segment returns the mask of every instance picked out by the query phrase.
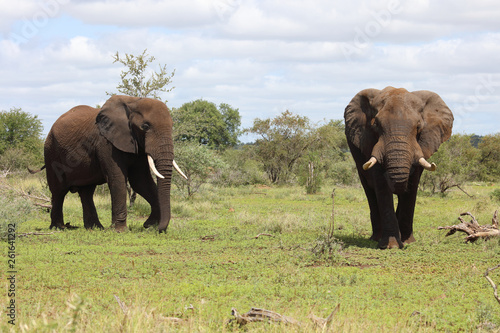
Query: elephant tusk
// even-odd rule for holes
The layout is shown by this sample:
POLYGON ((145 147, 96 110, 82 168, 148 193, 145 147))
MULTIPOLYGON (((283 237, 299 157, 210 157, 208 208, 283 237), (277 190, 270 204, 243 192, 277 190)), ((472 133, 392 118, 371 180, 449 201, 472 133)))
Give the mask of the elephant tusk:
POLYGON ((372 156, 363 166, 363 170, 367 170, 374 166, 377 162, 377 159, 376 158, 372 156))
POLYGON ((434 163, 430 164, 424 157, 421 157, 419 160, 419 164, 425 169, 429 171, 435 171, 436 169, 436 164, 434 163))
POLYGON ((156 170, 155 164, 153 158, 149 155, 147 155, 148 159, 148 162, 151 169, 156 176, 162 179, 166 178, 165 177, 161 175, 157 169, 156 170))
POLYGON ((173 166, 178 173, 184 178, 187 180, 188 180, 188 177, 181 171, 179 167, 175 161, 174 159, 173 162, 173 166))

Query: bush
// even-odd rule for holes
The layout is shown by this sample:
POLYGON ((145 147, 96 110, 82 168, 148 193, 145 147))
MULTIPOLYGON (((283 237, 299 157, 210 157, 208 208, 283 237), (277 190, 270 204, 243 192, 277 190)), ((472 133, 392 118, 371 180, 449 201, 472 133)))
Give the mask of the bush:
POLYGON ((219 169, 224 168, 224 162, 221 160, 216 151, 210 149, 206 146, 193 142, 176 142, 176 161, 181 169, 189 179, 185 180, 178 175, 174 173, 173 182, 184 195, 188 198, 193 196, 199 189, 201 185, 208 183, 210 179, 219 169))
POLYGON ((316 194, 320 189, 323 181, 322 162, 320 161, 319 154, 313 152, 309 152, 300 164, 298 170, 298 180, 300 185, 305 187, 307 194, 316 194))
POLYGON ((453 134, 449 140, 441 145, 437 152, 432 155, 428 162, 435 162, 438 168, 433 172, 423 172, 419 185, 421 190, 430 190, 432 194, 438 192, 442 194, 454 187, 459 187, 467 181, 478 179, 479 152, 480 151, 471 145, 471 135, 453 134))
POLYGON ((0 198, 0 237, 2 240, 7 239, 9 225, 14 224, 17 228, 21 223, 25 221, 27 216, 33 211, 33 207, 30 202, 21 198, 13 196, 9 193, 4 192, 0 198))
POLYGON ((20 108, 11 108, 11 111, 0 111, 0 169, 6 170, 25 169, 29 164, 38 165, 43 161, 43 140, 41 140, 42 124, 36 115, 34 116, 27 112, 22 111, 20 108))
POLYGON ((351 185, 359 183, 359 177, 357 172, 355 163, 352 158, 346 157, 346 159, 341 161, 337 161, 331 165, 327 171, 327 178, 335 184, 347 185, 351 185))
POLYGON ((496 189, 490 194, 490 198, 493 200, 500 201, 500 189, 496 189))
POLYGON ((212 181, 213 184, 220 187, 232 187, 246 185, 264 184, 267 183, 268 179, 265 173, 261 170, 259 162, 258 162, 252 157, 248 147, 243 149, 229 149, 225 151, 222 157, 225 164, 213 174, 212 181))
MULTIPOLYGON (((25 170, 29 167, 37 169, 43 165, 43 157, 41 154, 28 151, 20 147, 13 147, 6 150, 0 156, 0 170, 25 170)), ((40 152, 43 150, 40 148, 40 152)))

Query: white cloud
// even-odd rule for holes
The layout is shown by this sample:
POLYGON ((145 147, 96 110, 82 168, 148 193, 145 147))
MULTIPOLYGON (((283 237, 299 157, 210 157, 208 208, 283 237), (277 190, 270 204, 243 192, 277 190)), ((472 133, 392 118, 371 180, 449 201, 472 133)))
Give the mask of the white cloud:
POLYGON ((383 0, 355 2, 321 0, 301 1, 260 0, 114 1, 78 1, 56 0, 60 5, 45 25, 38 28, 36 36, 18 44, 9 37, 14 33, 21 34, 24 22, 40 11, 42 2, 21 0, 13 7, 11 2, 0 1, 0 28, 4 33, 0 43, 0 108, 21 107, 43 118, 46 133, 56 117, 77 104, 103 104, 107 92, 115 91, 122 65, 112 63, 114 52, 139 54, 145 49, 156 58, 156 63, 167 64, 169 70, 177 69, 172 84, 177 87, 166 96, 170 108, 203 97, 216 103, 226 102, 239 109, 243 117, 243 126, 250 126, 255 117, 267 118, 287 109, 315 120, 342 118, 344 107, 359 90, 370 87, 381 88, 390 85, 416 90, 426 89, 438 92, 449 105, 457 110, 458 120, 455 129, 459 131, 488 133, 498 131, 494 124, 500 120, 496 112, 500 105, 496 97, 500 91, 500 69, 497 64, 500 51, 500 3, 488 0, 448 2, 396 0, 383 0), (78 25, 68 26, 68 37, 48 28, 54 16, 81 21, 78 25), (480 89, 483 95, 477 95, 476 90, 483 85, 486 77, 492 82, 488 89, 480 89))
POLYGON ((152 0, 131 1, 125 0, 112 0, 108 1, 83 1, 72 4, 68 9, 68 13, 88 24, 111 25, 130 27, 137 27, 160 26, 174 28, 178 28, 203 25, 215 20, 217 15, 214 7, 211 1, 197 0, 185 0, 181 1, 173 0, 156 1, 152 0))

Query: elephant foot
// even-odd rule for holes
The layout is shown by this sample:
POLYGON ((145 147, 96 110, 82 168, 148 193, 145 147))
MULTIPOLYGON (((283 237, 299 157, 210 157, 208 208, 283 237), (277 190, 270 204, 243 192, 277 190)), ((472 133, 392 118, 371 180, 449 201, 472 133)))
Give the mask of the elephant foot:
POLYGON ((410 234, 410 236, 402 242, 405 244, 410 244, 416 242, 416 240, 413 235, 414 234, 410 234))
POLYGON ((380 232, 373 232, 372 237, 371 235, 370 240, 377 241, 378 243, 382 237, 382 233, 380 232))
POLYGON ((96 229, 100 229, 103 230, 104 228, 102 224, 98 221, 97 222, 84 224, 85 228, 88 230, 96 229))
POLYGON ((128 229, 126 223, 116 223, 112 225, 115 230, 116 231, 120 233, 123 232, 128 231, 128 229))
POLYGON ((49 228, 50 229, 63 230, 69 227, 71 227, 69 223, 63 224, 64 223, 56 224, 52 223, 49 228))
POLYGON ((404 247, 404 245, 401 241, 401 240, 393 236, 391 236, 387 238, 383 238, 379 241, 378 246, 381 249, 389 249, 398 248, 400 249, 404 247))
POLYGON ((50 229, 52 230, 53 229, 63 230, 64 229, 64 225, 59 225, 51 224, 49 228, 50 229))
POLYGON ((94 228, 97 228, 101 230, 104 230, 104 226, 98 221, 99 222, 95 223, 94 228))
POLYGON ((143 227, 147 229, 148 228, 152 226, 158 225, 159 221, 158 220, 148 219, 143 225, 143 227))

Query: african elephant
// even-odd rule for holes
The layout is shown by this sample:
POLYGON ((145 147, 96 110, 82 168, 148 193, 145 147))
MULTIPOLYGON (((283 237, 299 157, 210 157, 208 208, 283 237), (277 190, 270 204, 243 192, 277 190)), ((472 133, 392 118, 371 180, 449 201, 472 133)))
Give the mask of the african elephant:
POLYGON ((453 114, 438 94, 428 91, 418 91, 410 92, 401 88, 386 87, 384 90, 368 89, 360 91, 350 102, 345 110, 345 132, 350 150, 355 161, 360 179, 368 201, 373 234, 370 239, 378 241, 378 248, 402 248, 404 243, 414 242, 413 231, 413 221, 419 180, 424 169, 434 171, 437 166, 426 161, 452 133, 453 114), (398 195, 398 206, 394 212, 393 194, 398 195))
POLYGON ((52 195, 51 228, 65 228, 63 217, 63 202, 68 191, 79 193, 83 210, 84 228, 104 228, 99 221, 93 199, 96 185, 108 183, 112 205, 112 226, 118 231, 126 230, 127 204, 127 180, 136 192, 145 198, 151 206, 151 214, 144 224, 144 228, 157 224, 160 232, 167 230, 171 215, 170 202, 171 179, 173 166, 181 173, 174 160, 174 150, 172 136, 172 119, 166 104, 153 99, 114 95, 108 99, 101 109, 81 105, 73 108, 64 114, 54 123, 45 141, 44 150, 45 165, 48 185, 52 195), (157 175, 158 185, 154 182, 149 168, 157 175))

